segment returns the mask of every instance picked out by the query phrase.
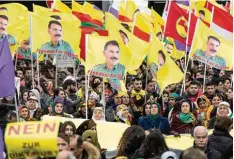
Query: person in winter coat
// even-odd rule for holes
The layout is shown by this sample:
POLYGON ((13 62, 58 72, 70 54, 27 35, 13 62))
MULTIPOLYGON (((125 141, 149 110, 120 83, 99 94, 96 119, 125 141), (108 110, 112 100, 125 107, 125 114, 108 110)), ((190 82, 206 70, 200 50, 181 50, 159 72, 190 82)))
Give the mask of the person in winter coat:
POLYGON ((43 110, 39 107, 38 101, 36 97, 34 96, 30 96, 28 99, 28 100, 26 104, 27 107, 29 111, 30 115, 29 119, 27 120, 41 120, 41 118, 44 114, 43 110))
POLYGON ((195 127, 193 134, 194 138, 194 143, 193 148, 196 148, 202 151, 206 154, 207 158, 208 159, 221 159, 221 154, 216 150, 211 148, 210 145, 209 143, 208 145, 208 129, 207 131, 206 127, 202 126, 199 126, 195 127))
POLYGON ((52 104, 52 113, 48 115, 52 116, 65 117, 69 118, 73 118, 73 116, 64 112, 64 106, 63 99, 60 98, 60 97, 56 97, 58 98, 55 98, 53 103, 52 104))
POLYGON ((144 117, 140 118, 139 125, 140 126, 145 130, 156 129, 160 129, 163 134, 167 134, 169 133, 170 127, 168 119, 164 117, 160 116, 159 111, 160 113, 160 105, 157 103, 151 103, 151 105, 150 114, 144 117))
MULTIPOLYGON (((231 129, 233 124, 231 119, 229 117, 225 116, 219 116, 221 117, 217 117, 216 122, 215 120, 213 135, 212 133, 209 137, 209 143, 210 147, 216 150, 221 153, 222 157, 223 155, 224 157, 226 150, 230 148, 230 144, 234 143, 233 142, 233 138, 229 133, 231 129)), ((233 146, 231 149, 233 150, 233 146)))
POLYGON ((197 121, 195 116, 193 112, 193 104, 189 101, 191 100, 182 100, 179 108, 179 112, 172 117, 171 128, 171 134, 175 134, 174 135, 178 133, 180 134, 184 134, 188 133, 190 134, 192 133, 194 128, 197 124, 197 121))
POLYGON ((217 112, 216 116, 212 118, 209 122, 208 128, 211 129, 215 128, 214 127, 214 124, 217 117, 220 116, 227 116, 231 119, 233 118, 233 114, 230 108, 230 107, 229 103, 225 102, 220 102, 218 109, 217 107, 217 112))
POLYGON ((115 123, 116 122, 127 123, 125 124, 131 125, 132 119, 132 117, 128 110, 128 107, 126 105, 123 104, 119 105, 116 109, 115 123))

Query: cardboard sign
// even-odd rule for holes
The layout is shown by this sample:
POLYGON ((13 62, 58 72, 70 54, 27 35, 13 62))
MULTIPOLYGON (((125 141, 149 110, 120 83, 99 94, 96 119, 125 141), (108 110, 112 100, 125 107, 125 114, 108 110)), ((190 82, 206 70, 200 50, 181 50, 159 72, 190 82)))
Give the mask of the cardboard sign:
POLYGON ((57 58, 57 60, 56 64, 58 68, 61 68, 74 67, 75 62, 75 58, 73 57, 71 57, 63 55, 59 55, 57 58))
POLYGON ((8 153, 8 158, 11 159, 17 159, 24 158, 27 156, 37 156, 50 157, 54 157, 56 156, 58 152, 57 143, 57 139, 59 127, 59 121, 46 121, 38 122, 32 121, 34 122, 14 123, 9 123, 7 126, 5 133, 5 141, 8 153))

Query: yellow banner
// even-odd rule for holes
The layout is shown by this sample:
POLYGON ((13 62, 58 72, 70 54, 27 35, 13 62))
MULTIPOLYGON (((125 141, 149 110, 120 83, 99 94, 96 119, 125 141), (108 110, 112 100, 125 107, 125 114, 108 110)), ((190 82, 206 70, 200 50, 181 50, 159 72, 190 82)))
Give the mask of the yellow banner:
POLYGON ((76 22, 71 22, 63 21, 63 18, 60 22, 52 18, 49 18, 41 17, 37 15, 32 15, 32 46, 32 50, 33 52, 37 52, 41 54, 57 54, 64 55, 72 57, 77 56, 75 57, 79 57, 80 51, 79 45, 80 41, 81 33, 81 29, 79 28, 78 27, 76 22), (53 22, 49 27, 49 25, 53 20, 53 22))
POLYGON ((192 46, 190 52, 190 57, 193 57, 193 59, 197 60, 217 69, 226 69, 231 70, 233 66, 233 60, 232 56, 233 52, 232 42, 226 40, 209 28, 203 23, 199 20, 197 22, 196 28, 196 32, 195 30, 192 46))
POLYGON ((58 152, 57 143, 57 139, 60 122, 55 120, 53 121, 43 121, 37 122, 35 121, 31 122, 15 123, 11 123, 7 124, 7 125, 5 133, 5 141, 7 149, 9 159, 17 159, 32 155, 47 157, 54 157, 56 156, 58 152))
POLYGON ((203 20, 208 23, 211 23, 211 19, 212 13, 201 4, 202 3, 196 2, 195 5, 195 15, 201 19, 202 20, 203 20))

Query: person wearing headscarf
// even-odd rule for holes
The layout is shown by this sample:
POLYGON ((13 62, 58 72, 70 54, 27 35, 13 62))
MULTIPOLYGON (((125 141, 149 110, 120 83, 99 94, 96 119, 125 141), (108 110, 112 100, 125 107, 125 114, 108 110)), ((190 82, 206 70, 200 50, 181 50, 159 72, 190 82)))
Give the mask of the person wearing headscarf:
POLYGON ((139 125, 140 126, 145 130, 156 129, 160 129, 163 134, 168 134, 170 129, 170 127, 168 119, 164 117, 160 116, 160 105, 158 103, 152 102, 154 103, 150 103, 150 114, 144 117, 140 118, 139 125))
POLYGON ((120 104, 116 109, 116 111, 115 122, 119 122, 124 123, 130 125, 131 125, 132 121, 132 117, 129 112, 128 109, 128 107, 126 105, 122 104, 120 104))
POLYGON ((78 128, 76 130, 76 134, 80 135, 81 137, 83 133, 87 130, 95 130, 96 132, 96 124, 93 119, 88 119, 90 120, 85 120, 84 122, 80 124, 78 128))
POLYGON ((208 129, 212 129, 214 128, 214 124, 217 117, 220 116, 226 116, 232 119, 233 118, 233 114, 230 108, 230 107, 229 103, 224 101, 225 102, 220 102, 219 107, 218 105, 216 116, 210 119, 208 127, 208 129))
POLYGON ((64 106, 63 99, 59 98, 61 97, 56 97, 53 102, 52 105, 52 113, 48 115, 52 116, 65 117, 69 118, 73 118, 73 116, 64 112, 63 108, 64 106))
POLYGON ((38 89, 37 89, 33 89, 29 91, 28 92, 28 97, 35 96, 38 102, 38 105, 41 109, 40 100, 41 102, 40 93, 38 89))
POLYGON ((210 102, 208 98, 204 95, 200 96, 197 100, 198 112, 197 119, 199 123, 199 125, 204 125, 202 126, 208 127, 208 123, 210 119, 210 115, 212 110, 213 110, 213 107, 210 102))
POLYGON ((32 119, 33 121, 34 119, 37 120, 41 120, 41 118, 44 114, 43 110, 39 107, 38 101, 36 97, 34 96, 29 96, 28 100, 26 104, 26 105, 29 111, 30 115, 29 121, 30 120, 32 119))
POLYGON ((100 150, 101 148, 99 143, 98 140, 97 132, 93 130, 86 130, 82 135, 82 139, 83 141, 87 141, 91 143, 95 146, 100 150))
POLYGON ((189 133, 190 134, 192 133, 194 128, 197 124, 197 121, 195 116, 193 112, 193 105, 190 100, 182 100, 180 104, 179 111, 179 112, 175 114, 172 118, 171 125, 171 134, 185 134, 189 133))
POLYGON ((176 103, 176 98, 179 97, 178 94, 174 93, 171 93, 169 96, 168 103, 166 107, 164 105, 163 108, 165 110, 161 110, 162 113, 164 117, 168 117, 170 113, 171 116, 171 113, 173 110, 176 103))
POLYGON ((20 117, 26 121, 28 121, 30 118, 30 114, 29 110, 26 106, 22 106, 19 110, 20 114, 20 117))
POLYGON ((102 107, 96 107, 95 109, 94 107, 92 119, 95 121, 105 121, 105 116, 104 111, 102 107))
POLYGON ((92 91, 89 96, 88 102, 88 106, 93 112, 94 108, 98 105, 97 104, 100 100, 99 96, 96 92, 92 91))

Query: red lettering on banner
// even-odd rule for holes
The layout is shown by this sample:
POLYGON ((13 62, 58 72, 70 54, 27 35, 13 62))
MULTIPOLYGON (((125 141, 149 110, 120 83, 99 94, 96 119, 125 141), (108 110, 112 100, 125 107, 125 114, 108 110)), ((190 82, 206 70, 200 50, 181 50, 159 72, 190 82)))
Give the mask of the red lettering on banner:
POLYGON ((24 124, 24 129, 23 133, 26 134, 33 134, 33 132, 29 130, 32 130, 33 126, 32 128, 33 124, 26 124, 25 126, 24 124))
POLYGON ((44 131, 42 132, 46 133, 49 129, 49 132, 54 132, 56 127, 56 123, 53 123, 53 125, 49 124, 46 123, 44 126, 44 131))
POLYGON ((17 134, 17 136, 20 132, 20 125, 18 125, 17 129, 16 126, 10 126, 8 133, 8 135, 17 134))

